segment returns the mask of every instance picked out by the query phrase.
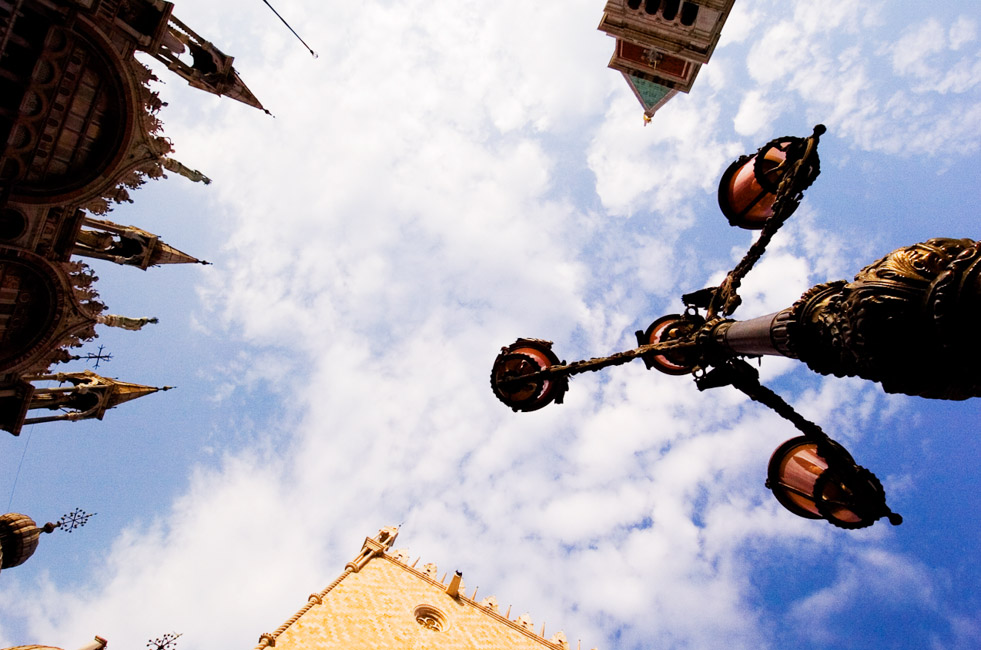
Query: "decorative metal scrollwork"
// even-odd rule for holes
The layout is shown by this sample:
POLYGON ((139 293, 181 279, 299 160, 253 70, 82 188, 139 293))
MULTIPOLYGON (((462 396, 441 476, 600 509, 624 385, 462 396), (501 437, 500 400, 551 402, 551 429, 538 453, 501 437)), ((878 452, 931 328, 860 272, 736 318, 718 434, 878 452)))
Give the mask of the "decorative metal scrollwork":
POLYGON ((932 398, 960 400, 981 395, 981 340, 976 331, 981 315, 981 243, 968 239, 933 239, 894 251, 858 273, 853 281, 830 283, 810 289, 791 309, 787 326, 788 344, 793 354, 816 372, 841 376, 858 376, 881 383, 885 391, 932 398))

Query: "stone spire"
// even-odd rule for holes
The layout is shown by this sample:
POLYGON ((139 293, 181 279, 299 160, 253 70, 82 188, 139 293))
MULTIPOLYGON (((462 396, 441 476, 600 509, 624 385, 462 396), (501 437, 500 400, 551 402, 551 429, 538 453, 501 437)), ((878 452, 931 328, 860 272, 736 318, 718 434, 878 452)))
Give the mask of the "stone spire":
MULTIPOLYGON (((185 80, 192 86, 220 96, 227 96, 268 113, 259 101, 243 82, 232 65, 234 58, 225 54, 212 44, 202 38, 176 17, 170 15, 165 29, 161 30, 148 48, 148 52, 185 80)), ((167 6, 167 12, 172 11, 172 6, 167 6)))
POLYGON ((194 263, 207 265, 209 263, 187 254, 163 242, 158 236, 134 226, 123 226, 109 221, 86 217, 78 233, 72 253, 81 256, 107 260, 117 264, 133 266, 143 269, 163 264, 181 264, 194 263))
POLYGON ((27 410, 44 409, 64 411, 58 415, 25 419, 23 424, 32 424, 56 421, 75 421, 85 419, 103 419, 106 411, 123 403, 160 391, 169 391, 172 387, 152 387, 103 377, 89 370, 75 373, 61 373, 36 377, 33 381, 57 381, 70 386, 51 388, 35 388, 27 410))

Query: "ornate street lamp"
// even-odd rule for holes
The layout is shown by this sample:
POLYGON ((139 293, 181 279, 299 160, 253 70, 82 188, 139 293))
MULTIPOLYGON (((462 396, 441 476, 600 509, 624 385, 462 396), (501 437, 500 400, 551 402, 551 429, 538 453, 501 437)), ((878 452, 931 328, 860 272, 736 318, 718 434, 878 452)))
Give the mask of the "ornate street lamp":
POLYGON ((692 374, 700 391, 730 384, 792 422, 804 434, 781 445, 770 460, 767 485, 781 504, 798 516, 824 519, 841 528, 865 528, 884 516, 895 526, 903 520, 886 506, 884 490, 875 475, 855 462, 846 450, 758 381, 758 373, 743 358, 748 356, 777 355, 798 358, 818 373, 861 377, 878 382, 889 392, 952 400, 981 396, 981 338, 973 331, 981 315, 981 243, 967 239, 934 239, 898 250, 862 270, 852 282, 838 281, 819 285, 807 291, 793 306, 771 315, 745 321, 728 319, 741 302, 738 291, 741 281, 763 254, 770 239, 798 207, 804 191, 820 173, 817 145, 826 128, 818 124, 809 138, 785 137, 770 142, 753 155, 741 157, 727 169, 719 185, 719 204, 731 225, 763 231, 744 257, 719 285, 684 295, 685 313, 663 316, 637 334, 638 348, 603 357, 567 363, 558 361, 549 341, 522 338, 501 350, 490 375, 495 396, 515 411, 533 411, 563 399, 570 376, 642 358, 647 366, 672 375, 692 374))
POLYGON ((800 436, 785 442, 773 453, 769 465, 766 485, 784 507, 801 517, 826 520, 841 528, 851 529, 867 527, 883 516, 896 526, 902 522, 902 517, 890 511, 885 505, 884 491, 879 481, 872 472, 856 464, 849 453, 837 443, 827 438, 800 436))
MULTIPOLYGON (((723 175, 719 187, 718 197, 720 208, 731 225, 754 230, 762 229, 766 221, 774 215, 773 210, 779 183, 788 161, 788 153, 791 161, 799 157, 793 149, 799 145, 799 138, 781 138, 771 141, 755 154, 742 156, 730 165, 723 175)), ((823 126, 819 131, 815 129, 816 136, 824 132, 823 126)), ((818 143, 815 137, 813 147, 818 143)))
POLYGON ((515 343, 502 350, 495 363, 491 383, 496 396, 517 411, 535 411, 553 402, 562 403, 563 397, 568 387, 567 377, 562 375, 535 378, 529 381, 507 381, 513 377, 527 377, 556 366, 560 363, 558 357, 551 351, 551 342, 538 339, 518 339, 515 343))

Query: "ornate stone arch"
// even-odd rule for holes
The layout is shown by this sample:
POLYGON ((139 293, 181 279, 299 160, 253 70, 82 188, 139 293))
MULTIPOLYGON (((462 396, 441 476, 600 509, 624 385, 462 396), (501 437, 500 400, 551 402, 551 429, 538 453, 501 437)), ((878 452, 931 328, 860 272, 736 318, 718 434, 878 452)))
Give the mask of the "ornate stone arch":
POLYGON ((52 23, 45 34, 11 131, 12 146, 0 153, 0 180, 11 187, 11 201, 49 205, 70 202, 80 203, 104 193, 116 184, 120 166, 126 162, 137 129, 136 115, 142 112, 137 83, 130 68, 103 33, 83 20, 77 20, 71 28, 52 23))
POLYGON ((91 326, 95 321, 76 300, 71 282, 62 266, 29 251, 0 246, 0 367, 7 373, 23 372, 41 362, 71 334, 82 331, 91 326))

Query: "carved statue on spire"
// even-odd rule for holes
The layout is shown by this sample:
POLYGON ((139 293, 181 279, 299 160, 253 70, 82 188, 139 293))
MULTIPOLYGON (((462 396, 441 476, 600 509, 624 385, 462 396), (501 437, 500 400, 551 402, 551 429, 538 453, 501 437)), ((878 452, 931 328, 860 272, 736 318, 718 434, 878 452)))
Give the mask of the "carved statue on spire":
POLYGON ((45 389, 36 389, 28 409, 64 410, 80 414, 84 413, 98 406, 101 398, 101 390, 105 385, 97 374, 83 375, 59 373, 52 378, 62 383, 68 383, 70 387, 64 387, 45 389))
POLYGON ((110 232, 81 229, 77 237, 74 253, 109 260, 119 264, 127 264, 142 257, 146 251, 148 241, 135 232, 122 232, 114 234, 110 232))
POLYGON ((134 331, 138 331, 143 328, 146 324, 155 324, 159 322, 156 317, 149 317, 135 318, 112 314, 102 315, 96 316, 96 322, 107 326, 134 331))
POLYGON ((177 160, 169 157, 164 157, 162 160, 163 167, 168 170, 178 174, 194 182, 201 182, 207 185, 211 183, 211 179, 200 171, 189 168, 177 160))

